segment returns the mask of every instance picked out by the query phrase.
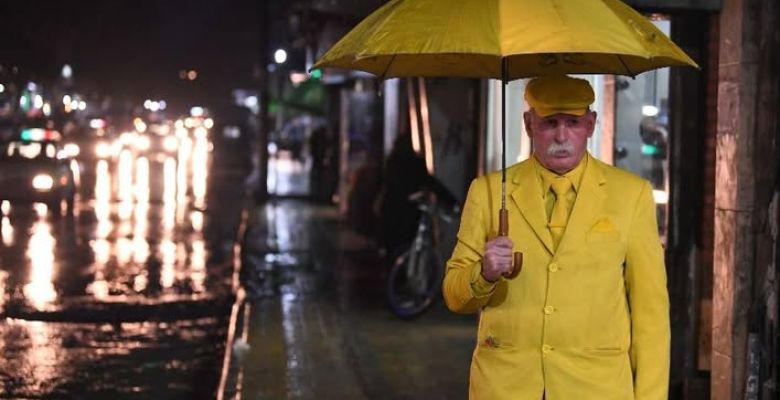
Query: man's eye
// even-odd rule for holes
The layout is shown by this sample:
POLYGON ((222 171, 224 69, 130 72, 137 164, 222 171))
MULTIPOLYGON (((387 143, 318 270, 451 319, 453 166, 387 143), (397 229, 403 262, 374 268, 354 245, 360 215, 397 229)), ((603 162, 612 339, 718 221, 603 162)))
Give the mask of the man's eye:
POLYGON ((579 123, 579 119, 572 118, 567 120, 566 122, 567 126, 572 127, 577 126, 579 123))
POLYGON ((545 120, 545 125, 549 127, 556 127, 558 124, 557 120, 553 119, 549 119, 545 120))

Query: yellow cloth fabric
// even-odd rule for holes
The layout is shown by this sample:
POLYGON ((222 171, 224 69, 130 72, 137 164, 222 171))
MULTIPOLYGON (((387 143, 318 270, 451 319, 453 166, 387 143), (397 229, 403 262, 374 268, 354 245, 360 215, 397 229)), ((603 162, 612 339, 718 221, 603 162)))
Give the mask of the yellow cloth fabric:
POLYGON ((562 237, 566 225, 568 221, 568 217, 575 203, 577 195, 577 188, 580 184, 582 177, 587 165, 588 156, 584 156, 575 168, 563 175, 560 175, 543 167, 534 156, 532 162, 541 182, 545 208, 548 222, 554 242, 556 248, 562 237), (572 191, 567 189, 562 197, 554 194, 553 182, 558 181, 561 177, 565 177, 571 184, 572 191), (558 204, 558 198, 562 199, 562 207, 558 212, 557 219, 553 220, 554 206, 558 204), (560 227, 560 229, 551 228, 553 226, 560 227))
POLYGON ((385 78, 431 76, 443 77, 502 78, 502 59, 507 58, 507 78, 514 79, 554 74, 609 74, 634 75, 650 69, 673 65, 697 65, 648 19, 620 0, 583 1, 541 0, 463 0, 453 1, 431 0, 390 0, 367 17, 328 50, 312 68, 331 67, 362 70, 385 78))
POLYGON ((581 116, 585 114, 595 99, 594 91, 587 80, 561 75, 552 75, 532 79, 526 86, 524 97, 540 118, 559 113, 581 116))
MULTIPOLYGON (((548 221, 550 219, 554 204, 556 199, 551 190, 551 186, 554 179, 560 175, 543 167, 535 157, 531 157, 532 163, 541 183, 542 187, 543 199, 548 221)), ((584 156, 578 165, 572 170, 563 175, 568 178, 572 183, 573 192, 569 192, 567 196, 570 206, 570 211, 576 199, 576 194, 580 185, 584 171, 586 169, 588 157, 584 156)))
MULTIPOLYGON (((549 222, 555 200, 555 196, 551 193, 551 184, 555 177, 559 175, 543 167, 535 157, 531 157, 531 161, 538 176, 542 188, 543 200, 549 222)), ((574 191, 567 194, 570 204, 573 205, 576 198, 576 194, 581 183, 583 174, 587 166, 589 156, 585 156, 575 168, 563 175, 569 178, 572 183, 574 191)))
POLYGON ((572 188, 572 183, 566 176, 558 176, 553 181, 551 186, 556 198, 555 202, 548 225, 552 236, 554 245, 557 248, 563 235, 569 218, 569 214, 571 206, 567 197, 572 188))
POLYGON ((443 287, 444 300, 451 310, 462 313, 479 313, 479 325, 470 371, 470 399, 539 400, 543 393, 549 399, 601 400, 605 399, 662 400, 668 397, 670 325, 663 250, 660 243, 651 186, 648 182, 625 171, 607 165, 588 155, 580 184, 573 180, 577 193, 564 236, 556 250, 547 225, 543 188, 532 159, 508 168, 506 182, 509 235, 515 250, 524 253, 524 268, 515 280, 500 279, 495 285, 482 281, 480 270, 486 242, 497 235, 498 211, 501 206, 501 172, 479 177, 472 182, 463 209, 457 243, 447 264, 443 287))

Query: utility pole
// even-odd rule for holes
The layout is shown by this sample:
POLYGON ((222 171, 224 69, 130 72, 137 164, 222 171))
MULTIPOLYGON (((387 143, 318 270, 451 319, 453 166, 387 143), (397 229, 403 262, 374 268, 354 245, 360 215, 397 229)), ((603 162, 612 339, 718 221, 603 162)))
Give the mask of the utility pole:
POLYGON ((268 46, 269 38, 269 25, 271 21, 270 14, 271 8, 269 4, 270 0, 256 2, 259 13, 259 53, 258 96, 259 112, 258 116, 259 122, 259 126, 256 133, 257 153, 257 171, 258 181, 255 190, 255 202, 262 203, 268 199, 267 183, 268 171, 268 142, 269 122, 268 113, 269 93, 268 89, 269 83, 269 76, 268 72, 269 56, 268 46))

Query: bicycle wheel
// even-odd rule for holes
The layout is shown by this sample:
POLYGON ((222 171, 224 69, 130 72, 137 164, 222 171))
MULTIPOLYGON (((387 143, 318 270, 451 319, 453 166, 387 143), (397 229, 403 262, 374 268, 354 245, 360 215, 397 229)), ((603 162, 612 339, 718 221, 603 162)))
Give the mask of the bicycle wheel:
POLYGON ((433 248, 425 247, 419 251, 408 250, 397 257, 389 273, 387 284, 387 294, 389 306, 392 312, 399 317, 405 319, 411 319, 421 314, 432 304, 440 292, 441 278, 441 265, 439 256, 433 248))

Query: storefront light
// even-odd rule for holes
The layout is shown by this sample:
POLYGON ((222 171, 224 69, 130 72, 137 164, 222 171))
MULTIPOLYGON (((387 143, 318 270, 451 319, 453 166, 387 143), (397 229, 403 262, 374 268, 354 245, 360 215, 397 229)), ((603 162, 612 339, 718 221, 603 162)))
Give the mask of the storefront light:
POLYGON ((40 174, 33 177, 32 184, 33 188, 39 191, 46 191, 50 190, 53 186, 53 179, 50 175, 46 174, 40 174))
POLYGON ((289 78, 292 84, 296 86, 297 86, 304 82, 308 79, 308 75, 306 73, 296 72, 291 72, 289 78))
POLYGON ((642 106, 642 113, 644 116, 648 116, 652 117, 658 115, 659 111, 658 107, 651 105, 646 105, 642 106))
POLYGON ((668 202, 668 192, 661 190, 653 190, 653 196, 656 204, 667 204, 668 202))

